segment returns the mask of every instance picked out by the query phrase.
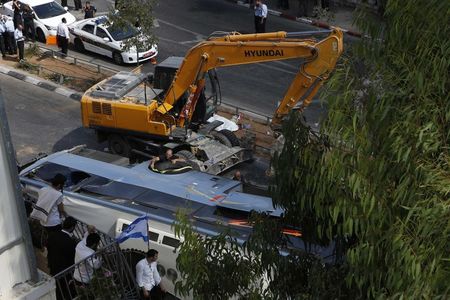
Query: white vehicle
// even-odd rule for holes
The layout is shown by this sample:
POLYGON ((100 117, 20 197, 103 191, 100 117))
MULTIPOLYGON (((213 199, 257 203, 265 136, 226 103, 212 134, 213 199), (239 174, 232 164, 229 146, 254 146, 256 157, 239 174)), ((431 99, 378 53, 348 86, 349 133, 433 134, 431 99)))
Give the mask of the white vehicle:
MULTIPOLYGON (((48 37, 52 35, 55 40, 56 34, 56 30, 59 23, 61 23, 62 18, 65 18, 68 26, 77 20, 72 14, 67 11, 67 7, 63 7, 58 3, 52 0, 22 0, 18 3, 24 4, 30 6, 33 11, 35 15, 34 26, 35 24, 36 36, 38 41, 45 43, 48 37)), ((14 15, 12 1, 8 1, 3 6, 3 14, 9 15, 12 17, 14 15)))
MULTIPOLYGON (((248 220, 251 211, 265 212, 277 219, 283 212, 280 208, 274 208, 271 198, 243 193, 241 182, 196 171, 189 171, 184 173, 165 175, 148 170, 148 162, 130 165, 126 158, 77 146, 73 149, 61 151, 42 158, 27 166, 20 173, 20 179, 26 193, 32 199, 36 199, 40 188, 47 185, 50 179, 58 173, 65 175, 67 180, 64 190, 64 205, 68 214, 87 224, 93 225, 100 231, 112 237, 116 237, 136 218, 145 214, 149 217, 149 231, 150 247, 160 252, 158 266, 164 285, 169 292, 174 293, 174 281, 179 278, 176 262, 179 244, 183 241, 174 234, 172 226, 176 219, 176 214, 179 209, 184 210, 193 224, 198 234, 213 236, 228 228, 235 233, 240 243, 245 242, 252 230, 248 220)), ((288 248, 305 249, 329 260, 334 256, 334 242, 326 247, 310 244, 306 245, 296 229, 284 232, 290 236, 288 248)), ((133 248, 136 255, 129 263, 134 267, 148 246, 142 239, 129 239, 120 246, 129 253, 133 248)))
POLYGON ((79 52, 86 50, 93 52, 112 58, 116 64, 131 63, 136 63, 139 55, 139 62, 145 61, 154 58, 158 53, 156 44, 151 47, 151 48, 137 54, 134 47, 128 50, 124 50, 122 43, 124 41, 139 34, 139 32, 136 28, 131 26, 117 30, 112 30, 112 28, 107 25, 108 18, 105 16, 100 16, 95 18, 78 21, 69 26, 70 36, 70 40, 79 52))

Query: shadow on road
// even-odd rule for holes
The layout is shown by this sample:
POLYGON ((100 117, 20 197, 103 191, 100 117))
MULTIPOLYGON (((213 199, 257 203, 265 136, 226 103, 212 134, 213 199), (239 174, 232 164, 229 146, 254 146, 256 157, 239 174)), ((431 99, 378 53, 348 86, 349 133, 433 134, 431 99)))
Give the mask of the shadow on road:
POLYGON ((56 141, 51 152, 55 152, 71 148, 75 146, 85 144, 89 148, 97 150, 104 150, 107 146, 107 142, 98 143, 95 135, 93 131, 82 127, 80 127, 73 130, 66 135, 61 138, 60 140, 56 141))

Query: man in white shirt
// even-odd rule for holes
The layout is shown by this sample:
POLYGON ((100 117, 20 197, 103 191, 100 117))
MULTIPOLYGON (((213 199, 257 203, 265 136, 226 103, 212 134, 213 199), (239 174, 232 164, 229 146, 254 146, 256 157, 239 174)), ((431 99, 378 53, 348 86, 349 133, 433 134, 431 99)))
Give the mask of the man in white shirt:
POLYGON ((14 33, 15 29, 13 21, 10 17, 9 17, 5 19, 5 23, 6 34, 5 43, 6 49, 9 53, 11 55, 16 54, 17 50, 16 45, 14 38, 14 33))
POLYGON ((77 244, 75 251, 75 264, 82 262, 80 265, 75 268, 74 272, 73 277, 77 284, 83 286, 88 285, 91 281, 94 275, 94 270, 101 267, 101 259, 96 257, 97 256, 92 256, 96 251, 100 242, 100 236, 96 233, 92 233, 87 236, 86 241, 82 240, 77 244))
POLYGON ((268 11, 267 5, 263 4, 261 0, 256 0, 255 3, 254 11, 254 15, 255 29, 256 33, 263 33, 265 32, 265 28, 268 11))
POLYGON ((69 31, 67 26, 67 22, 65 18, 64 19, 63 17, 61 22, 57 27, 57 43, 60 48, 63 55, 63 57, 68 55, 67 54, 68 47, 69 41, 69 31))
POLYGON ((24 59, 24 38, 21 24, 18 24, 18 26, 15 30, 14 35, 18 50, 19 54, 19 62, 22 62, 24 59))
POLYGON ((66 181, 66 177, 58 172, 51 181, 51 186, 47 186, 40 189, 38 193, 38 199, 36 203, 33 208, 31 215, 31 217, 35 217, 40 220, 41 225, 45 228, 48 233, 62 230, 61 229, 61 217, 67 215, 64 209, 62 189, 66 181))
POLYGON ((136 266, 136 280, 144 299, 161 299, 166 291, 162 285, 160 276, 157 268, 158 250, 150 249, 147 253, 145 258, 138 262, 136 266))

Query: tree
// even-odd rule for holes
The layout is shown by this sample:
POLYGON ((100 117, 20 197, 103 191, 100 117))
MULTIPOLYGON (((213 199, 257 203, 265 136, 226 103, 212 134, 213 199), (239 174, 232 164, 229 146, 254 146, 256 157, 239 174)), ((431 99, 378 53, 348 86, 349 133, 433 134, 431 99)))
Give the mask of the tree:
MULTIPOLYGON (((449 27, 444 24, 450 10, 448 1, 425 0, 407 1, 391 0, 386 2, 382 24, 372 22, 368 12, 360 11, 356 22, 370 38, 363 39, 346 53, 331 80, 327 95, 329 113, 321 124, 321 134, 314 134, 302 121, 301 116, 292 115, 283 130, 286 142, 282 151, 274 158, 275 182, 273 190, 273 202, 285 210, 285 215, 278 221, 259 216, 254 219, 254 232, 248 243, 240 248, 255 258, 254 264, 271 279, 269 286, 253 290, 257 298, 351 298, 446 298, 450 292, 448 281, 450 273, 450 105, 448 72, 450 52, 449 27), (331 241, 343 246, 343 259, 330 264, 307 252, 292 252, 287 256, 279 255, 278 249, 284 242, 280 231, 288 225, 302 228, 303 237, 307 243, 325 244, 331 241)), ((179 270, 189 278, 195 273, 181 265, 179 270)), ((218 284, 214 278, 207 278, 201 284, 218 284)), ((183 249, 184 256, 195 248, 192 244, 183 249)))
MULTIPOLYGON (((122 41, 124 50, 136 49, 141 52, 144 49, 149 49, 152 45, 156 43, 156 38, 153 31, 154 25, 153 9, 156 4, 156 0, 115 0, 115 8, 110 11, 108 16, 109 22, 113 29, 130 32, 139 31, 140 34, 134 34, 128 39, 122 41)), ((139 57, 137 57, 137 61, 139 62, 139 57)))

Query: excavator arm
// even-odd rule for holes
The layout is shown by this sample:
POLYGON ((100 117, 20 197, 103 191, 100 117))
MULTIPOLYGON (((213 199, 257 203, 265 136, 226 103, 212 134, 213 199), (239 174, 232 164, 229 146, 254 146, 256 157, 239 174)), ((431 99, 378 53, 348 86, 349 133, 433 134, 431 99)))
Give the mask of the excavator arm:
POLYGON ((337 61, 343 50, 343 32, 338 29, 332 29, 327 37, 318 41, 314 39, 297 39, 305 33, 295 33, 279 32, 243 35, 236 33, 220 37, 214 37, 202 42, 190 49, 186 56, 165 96, 163 103, 158 107, 158 111, 163 114, 169 111, 178 100, 187 92, 189 93, 188 99, 178 119, 178 126, 182 127, 186 121, 190 121, 195 108, 196 102, 205 84, 205 75, 208 70, 222 67, 283 60, 298 58, 303 59, 303 63, 276 110, 272 120, 272 125, 279 125, 284 117, 295 107, 298 102, 302 101, 301 107, 305 107, 311 102, 313 97, 334 68, 337 61))

